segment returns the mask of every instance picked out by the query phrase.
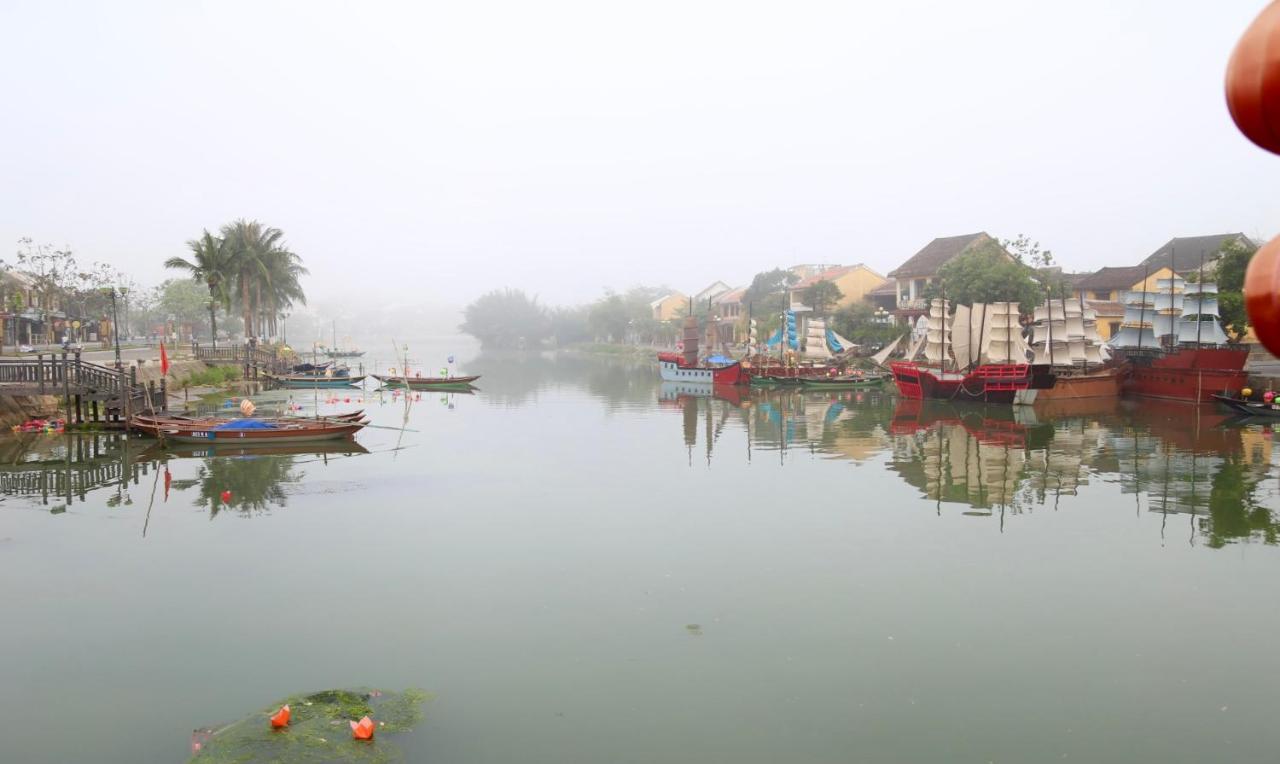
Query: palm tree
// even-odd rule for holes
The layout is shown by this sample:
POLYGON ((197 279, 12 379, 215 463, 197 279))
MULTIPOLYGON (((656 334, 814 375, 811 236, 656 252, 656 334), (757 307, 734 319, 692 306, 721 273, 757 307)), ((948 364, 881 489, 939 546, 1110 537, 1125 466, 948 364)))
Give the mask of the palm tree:
POLYGON ((301 263, 301 257, 283 247, 270 251, 264 262, 267 274, 266 285, 266 304, 259 307, 268 322, 267 329, 273 337, 277 331, 277 318, 282 310, 297 304, 306 304, 306 298, 300 284, 300 278, 310 273, 301 263))
POLYGON ((273 251, 282 247, 283 232, 273 227, 263 226, 260 222, 241 219, 224 226, 221 233, 231 246, 235 274, 246 337, 259 336, 261 328, 256 320, 260 303, 261 284, 269 278, 267 263, 273 251))
POLYGON ((213 348, 216 348, 216 309, 219 304, 229 311, 230 297, 228 289, 234 277, 231 251, 225 239, 214 237, 206 228, 200 238, 187 241, 187 246, 192 255, 190 260, 177 256, 169 258, 165 263, 166 268, 188 271, 193 279, 206 285, 210 295, 209 308, 213 348))

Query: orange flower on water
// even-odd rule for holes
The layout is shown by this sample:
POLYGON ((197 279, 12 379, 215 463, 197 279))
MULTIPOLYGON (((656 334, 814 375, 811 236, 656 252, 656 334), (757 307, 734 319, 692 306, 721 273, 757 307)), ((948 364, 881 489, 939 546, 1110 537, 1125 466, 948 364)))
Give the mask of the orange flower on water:
POLYGON ((269 717, 272 728, 282 728, 288 726, 291 713, 289 705, 285 703, 273 716, 269 717))
POLYGON ((349 721, 352 731, 353 738, 359 740, 372 740, 374 735, 375 726, 373 721, 368 716, 364 716, 359 722, 349 721))

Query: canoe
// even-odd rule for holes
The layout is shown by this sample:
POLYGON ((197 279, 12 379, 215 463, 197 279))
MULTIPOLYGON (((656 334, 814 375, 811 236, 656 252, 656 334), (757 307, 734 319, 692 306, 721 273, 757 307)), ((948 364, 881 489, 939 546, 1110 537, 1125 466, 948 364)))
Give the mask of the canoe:
MULTIPOLYGON (((241 417, 239 416, 196 416, 160 414, 135 414, 130 421, 135 424, 154 425, 174 424, 179 425, 198 425, 209 427, 241 417)), ((321 417, 299 416, 260 416, 254 418, 269 422, 326 421, 334 422, 338 421, 355 422, 364 421, 364 409, 358 409, 351 412, 328 415, 321 417)))
POLYGON ((156 442, 145 450, 138 458, 143 461, 158 458, 163 454, 169 457, 192 458, 250 456, 254 457, 271 456, 298 456, 355 455, 371 453, 354 439, 334 439, 319 441, 287 443, 250 441, 240 442, 219 441, 196 444, 171 444, 156 442))
POLYGON ((279 375, 263 374, 265 378, 281 386, 289 388, 340 388, 358 385, 366 378, 362 376, 332 376, 292 375, 279 375))
POLYGON ((384 385, 390 387, 406 387, 417 390, 430 389, 469 388, 481 376, 442 377, 406 377, 402 375, 376 375, 371 375, 384 385))
POLYGON ((294 420, 279 420, 268 422, 268 427, 233 427, 234 420, 214 424, 176 420, 157 422, 148 422, 135 419, 130 421, 132 428, 162 440, 179 443, 228 444, 236 445, 298 443, 349 438, 364 427, 364 421, 294 420))
POLYGON ((1238 413, 1253 417, 1265 417, 1280 418, 1280 408, 1276 408, 1272 405, 1259 401, 1251 401, 1218 394, 1212 394, 1213 399, 1227 406, 1238 413))

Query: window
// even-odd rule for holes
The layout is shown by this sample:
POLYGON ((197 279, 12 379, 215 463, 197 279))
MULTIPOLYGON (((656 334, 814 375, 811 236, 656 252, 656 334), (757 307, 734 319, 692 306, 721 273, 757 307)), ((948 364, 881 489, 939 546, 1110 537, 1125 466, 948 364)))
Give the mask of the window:
POLYGON ((1108 292, 1095 290, 1093 293, 1093 299, 1097 300, 1108 301, 1110 298, 1110 293, 1108 292))
POLYGON ((1121 322, 1116 321, 1108 322, 1109 332, 1109 337, 1115 337, 1118 333, 1120 329, 1121 322))

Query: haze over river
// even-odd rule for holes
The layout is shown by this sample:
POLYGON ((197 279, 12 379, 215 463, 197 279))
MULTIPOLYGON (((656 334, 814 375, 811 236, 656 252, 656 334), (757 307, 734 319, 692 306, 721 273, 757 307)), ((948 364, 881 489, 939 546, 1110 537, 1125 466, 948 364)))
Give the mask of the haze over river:
MULTIPOLYGON (((402 739, 411 762, 627 762, 1256 762, 1274 760, 1280 747, 1279 505, 1270 427, 1233 421, 1210 407, 1098 404, 1060 412, 899 404, 888 393, 767 393, 685 391, 660 384, 654 369, 607 359, 529 355, 462 359, 459 370, 483 375, 476 394, 414 395, 408 411, 401 395, 320 391, 323 412, 365 408, 383 428, 360 432, 357 446, 250 455, 158 450, 112 435, 6 437, 0 445, 0 760, 8 762, 183 762, 193 729, 225 723, 289 693, 343 686, 420 687, 434 694, 421 725, 402 739)), ((254 397, 269 409, 290 393, 254 397)), ((310 408, 312 393, 293 391, 293 399, 310 408)))

